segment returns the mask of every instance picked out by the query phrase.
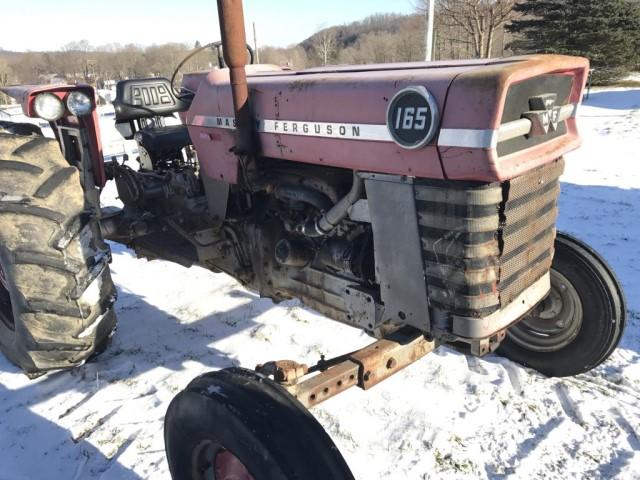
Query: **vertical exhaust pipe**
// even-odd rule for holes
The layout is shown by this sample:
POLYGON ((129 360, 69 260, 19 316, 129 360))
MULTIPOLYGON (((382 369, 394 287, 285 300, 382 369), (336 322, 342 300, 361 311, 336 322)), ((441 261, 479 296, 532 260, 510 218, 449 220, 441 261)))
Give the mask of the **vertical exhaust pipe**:
POLYGON ((242 0, 217 0, 220 27, 224 59, 230 70, 230 78, 236 123, 236 154, 245 155, 253 152, 253 131, 252 118, 249 106, 249 96, 245 68, 247 61, 246 34, 245 30, 242 0))

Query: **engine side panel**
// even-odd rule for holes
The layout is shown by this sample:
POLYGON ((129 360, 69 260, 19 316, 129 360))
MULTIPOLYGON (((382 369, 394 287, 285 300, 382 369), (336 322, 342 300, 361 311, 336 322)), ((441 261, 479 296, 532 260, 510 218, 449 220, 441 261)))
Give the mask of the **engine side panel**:
MULTIPOLYGON (((385 124, 388 102, 399 89, 419 83, 428 84, 440 110, 444 107, 445 98, 452 77, 465 70, 461 67, 441 70, 396 70, 365 72, 263 75, 248 78, 256 126, 259 151, 261 156, 343 168, 431 178, 444 178, 438 151, 435 141, 420 150, 405 150, 393 142, 385 124)), ((210 73, 200 87, 186 119, 205 174, 235 183, 237 176, 237 159, 231 150, 234 144, 233 113, 227 71, 219 70, 210 73)))

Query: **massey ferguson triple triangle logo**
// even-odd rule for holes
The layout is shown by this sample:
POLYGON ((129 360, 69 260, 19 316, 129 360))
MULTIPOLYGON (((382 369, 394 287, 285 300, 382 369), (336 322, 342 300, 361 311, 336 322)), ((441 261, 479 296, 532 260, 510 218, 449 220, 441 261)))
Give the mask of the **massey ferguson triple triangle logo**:
POLYGON ((541 136, 546 135, 550 132, 556 132, 560 120, 561 106, 556 106, 557 100, 557 94, 546 94, 530 98, 529 102, 531 111, 523 113, 523 117, 531 121, 532 125, 530 136, 541 136))

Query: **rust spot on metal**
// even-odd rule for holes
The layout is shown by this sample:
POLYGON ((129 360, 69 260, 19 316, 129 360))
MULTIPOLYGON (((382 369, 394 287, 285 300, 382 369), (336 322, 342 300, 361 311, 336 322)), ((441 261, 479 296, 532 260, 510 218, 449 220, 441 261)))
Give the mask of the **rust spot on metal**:
POLYGON ((312 80, 295 80, 289 85, 289 89, 292 91, 303 91, 312 87, 313 87, 316 82, 312 80))

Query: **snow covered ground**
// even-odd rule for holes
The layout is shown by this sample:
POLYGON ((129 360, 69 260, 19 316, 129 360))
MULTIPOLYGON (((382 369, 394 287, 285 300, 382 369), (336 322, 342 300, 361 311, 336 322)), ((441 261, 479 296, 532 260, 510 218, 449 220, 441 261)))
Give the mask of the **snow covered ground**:
MULTIPOLYGON (((312 410, 337 444, 358 480, 463 478, 626 479, 640 478, 640 247, 640 90, 595 90, 580 115, 585 147, 569 156, 561 202, 560 227, 592 244, 612 264, 625 286, 629 305, 629 324, 621 345, 606 364, 585 375, 568 379, 549 379, 494 355, 480 361, 444 347, 368 392, 354 389, 312 410)), ((234 365, 250 367, 265 360, 291 358, 314 362, 322 355, 340 354, 369 343, 370 339, 353 329, 329 321, 293 302, 275 305, 248 292, 229 277, 195 268, 189 270, 168 263, 137 260, 125 249, 115 245, 112 271, 120 292, 118 307, 120 327, 110 349, 97 362, 30 382, 0 355, 0 479, 169 479, 163 448, 162 423, 170 399, 197 374, 234 365)))

